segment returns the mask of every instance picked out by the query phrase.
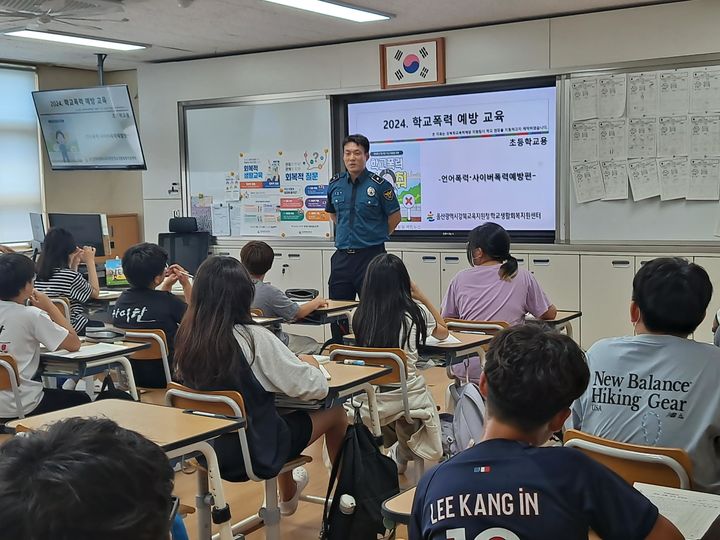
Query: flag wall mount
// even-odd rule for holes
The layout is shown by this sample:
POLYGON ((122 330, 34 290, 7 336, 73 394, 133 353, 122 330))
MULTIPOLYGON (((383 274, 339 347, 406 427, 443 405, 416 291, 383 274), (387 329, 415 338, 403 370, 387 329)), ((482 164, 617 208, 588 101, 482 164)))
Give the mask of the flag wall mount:
POLYGON ((387 89, 426 86, 445 84, 445 56, 444 37, 420 40, 380 45, 381 83, 381 89, 387 89))

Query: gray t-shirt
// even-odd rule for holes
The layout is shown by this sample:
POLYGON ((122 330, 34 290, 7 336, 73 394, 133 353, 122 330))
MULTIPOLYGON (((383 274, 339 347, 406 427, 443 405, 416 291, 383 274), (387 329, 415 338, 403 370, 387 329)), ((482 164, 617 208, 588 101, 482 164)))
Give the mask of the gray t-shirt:
MULTIPOLYGON (((251 307, 262 310, 264 316, 269 317, 281 317, 286 321, 293 321, 300 307, 297 303, 288 298, 283 291, 269 283, 253 280, 255 287, 255 296, 251 307)), ((274 334, 287 346, 289 342, 288 335, 282 331, 281 323, 275 323, 270 328, 274 334)))
POLYGON ((693 464, 693 487, 701 491, 720 493, 720 393, 717 388, 720 381, 720 349, 712 345, 674 336, 642 334, 637 336, 607 339, 595 343, 587 353, 591 379, 586 392, 572 406, 572 422, 574 427, 590 434, 618 441, 643 445, 683 448, 689 453, 693 464))

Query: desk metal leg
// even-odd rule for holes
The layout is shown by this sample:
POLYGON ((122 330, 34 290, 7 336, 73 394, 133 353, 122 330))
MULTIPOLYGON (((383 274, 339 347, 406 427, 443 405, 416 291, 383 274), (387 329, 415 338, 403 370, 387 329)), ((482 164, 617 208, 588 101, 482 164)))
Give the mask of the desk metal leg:
POLYGON ((114 364, 120 364, 124 369, 128 382, 130 393, 135 400, 139 402, 139 396, 135 382, 131 364, 127 358, 123 356, 116 357, 100 360, 92 360, 87 362, 86 366, 91 368, 101 366, 108 366, 114 364))
POLYGON ((377 402, 374 387, 369 383, 364 383, 364 384, 351 388, 338 394, 338 398, 349 396, 362 392, 365 392, 368 397, 368 411, 370 416, 371 430, 376 437, 380 437, 382 435, 381 430, 381 426, 379 418, 377 402))
POLYGON ((559 326, 560 331, 561 330, 565 330, 566 334, 570 337, 573 338, 573 331, 571 322, 568 321, 559 326))
MULTIPOLYGON (((195 452, 201 452, 207 461, 207 472, 200 467, 197 472, 198 476, 198 492, 196 499, 198 518, 198 540, 210 540, 214 538, 212 534, 211 511, 211 505, 218 509, 225 509, 227 505, 220 476, 217 457, 212 447, 206 442, 200 442, 179 449, 173 452, 168 452, 168 457, 171 458, 195 452)), ((228 511, 228 519, 219 525, 220 531, 217 537, 221 540, 233 540, 230 515, 228 511)))

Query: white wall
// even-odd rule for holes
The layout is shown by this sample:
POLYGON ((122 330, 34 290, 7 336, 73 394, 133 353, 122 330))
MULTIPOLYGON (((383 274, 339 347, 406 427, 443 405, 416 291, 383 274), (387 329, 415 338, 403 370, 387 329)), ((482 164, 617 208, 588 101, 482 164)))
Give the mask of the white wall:
MULTIPOLYGON (((482 76, 538 71, 691 54, 720 52, 720 34, 716 28, 720 15, 720 0, 692 0, 694 1, 545 20, 500 25, 431 34, 446 37, 446 73, 448 83, 461 83, 482 76)), ((400 39, 371 41, 176 63, 145 65, 137 69, 142 117, 141 132, 149 169, 142 174, 146 214, 154 208, 152 199, 168 199, 167 188, 180 178, 177 102, 186 100, 313 91, 331 94, 379 89, 379 43, 400 39)), ((147 237, 157 232, 146 228, 147 237)))

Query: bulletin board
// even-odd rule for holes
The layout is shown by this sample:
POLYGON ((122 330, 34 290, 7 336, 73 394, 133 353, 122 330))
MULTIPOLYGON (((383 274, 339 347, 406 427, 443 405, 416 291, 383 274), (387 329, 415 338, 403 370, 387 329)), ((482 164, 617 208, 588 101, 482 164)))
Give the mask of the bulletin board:
POLYGON ((179 104, 181 134, 184 138, 181 157, 185 171, 183 196, 187 215, 197 217, 199 229, 211 232, 215 237, 331 238, 331 222, 324 210, 328 185, 331 174, 331 132, 329 100, 323 97, 292 100, 216 100, 183 102, 179 104))
POLYGON ((661 69, 620 69, 569 75, 565 79, 566 98, 569 104, 565 120, 568 161, 565 173, 569 196, 569 238, 571 243, 668 242, 702 242, 717 241, 720 206, 720 65, 677 65, 661 69))

